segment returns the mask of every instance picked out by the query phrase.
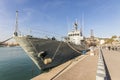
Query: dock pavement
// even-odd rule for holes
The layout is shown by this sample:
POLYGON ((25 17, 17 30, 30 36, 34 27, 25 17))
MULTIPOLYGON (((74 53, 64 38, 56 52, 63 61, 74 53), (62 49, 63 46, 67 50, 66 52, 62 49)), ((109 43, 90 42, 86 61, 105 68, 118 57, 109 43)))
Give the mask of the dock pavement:
POLYGON ((98 50, 95 51, 96 54, 93 56, 93 55, 91 56, 89 51, 87 54, 83 55, 80 56, 61 65, 56 67, 52 69, 48 72, 46 72, 35 77, 30 80, 96 80, 97 63, 98 61, 98 50))
POLYGON ((103 54, 107 68, 108 68, 108 71, 110 75, 111 80, 120 80, 120 51, 112 50, 102 49, 103 54))

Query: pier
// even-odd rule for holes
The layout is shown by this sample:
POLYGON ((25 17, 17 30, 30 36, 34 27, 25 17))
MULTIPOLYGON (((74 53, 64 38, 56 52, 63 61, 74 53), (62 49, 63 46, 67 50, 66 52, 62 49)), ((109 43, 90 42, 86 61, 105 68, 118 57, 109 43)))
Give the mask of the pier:
POLYGON ((95 49, 94 54, 95 55, 91 55, 91 52, 87 52, 87 54, 80 56, 59 66, 56 67, 47 72, 44 72, 44 73, 37 76, 31 79, 32 80, 118 80, 120 79, 119 75, 120 76, 119 72, 120 66, 119 62, 120 60, 120 53, 119 51, 115 51, 106 49, 102 49, 99 48, 95 49))
POLYGON ((113 50, 103 49, 103 54, 107 68, 108 68, 108 70, 111 80, 120 80, 120 51, 113 50))

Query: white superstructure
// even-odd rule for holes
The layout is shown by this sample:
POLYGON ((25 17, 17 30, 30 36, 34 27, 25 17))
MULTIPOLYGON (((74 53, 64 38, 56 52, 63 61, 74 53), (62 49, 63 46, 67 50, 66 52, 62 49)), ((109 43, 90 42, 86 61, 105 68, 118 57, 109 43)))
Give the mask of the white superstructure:
POLYGON ((84 40, 84 36, 82 34, 82 30, 78 30, 78 25, 76 21, 74 24, 74 30, 69 32, 68 33, 68 41, 77 45, 81 45, 83 40, 84 40))

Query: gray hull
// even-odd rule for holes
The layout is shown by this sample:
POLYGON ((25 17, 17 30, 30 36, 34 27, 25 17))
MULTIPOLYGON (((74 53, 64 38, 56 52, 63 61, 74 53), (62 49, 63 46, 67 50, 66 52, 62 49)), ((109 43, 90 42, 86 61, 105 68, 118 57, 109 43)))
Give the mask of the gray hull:
POLYGON ((59 41, 48 39, 35 38, 31 37, 20 37, 16 36, 14 37, 16 41, 17 41, 27 54, 33 61, 38 67, 40 69, 44 69, 42 70, 54 67, 59 65, 69 60, 81 55, 82 54, 78 52, 78 51, 85 50, 85 48, 80 46, 81 45, 74 45, 69 43, 71 45, 67 45, 69 44, 65 42, 59 41), (52 59, 51 63, 47 64, 44 63, 44 60, 47 59, 49 59, 47 58, 52 59), (77 51, 75 51, 76 49, 77 51))

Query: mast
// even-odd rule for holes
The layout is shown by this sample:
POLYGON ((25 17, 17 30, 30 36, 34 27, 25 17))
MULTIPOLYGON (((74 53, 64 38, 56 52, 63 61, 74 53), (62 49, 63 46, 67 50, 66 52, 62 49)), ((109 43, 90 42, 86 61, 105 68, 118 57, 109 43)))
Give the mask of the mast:
POLYGON ((74 24, 74 27, 77 32, 78 29, 78 24, 77 19, 74 24))
POLYGON ((90 40, 90 46, 96 46, 97 42, 96 44, 96 38, 95 40, 93 29, 91 29, 91 33, 90 40))
POLYGON ((81 36, 83 36, 84 24, 84 12, 82 15, 81 21, 81 25, 80 32, 81 36))
POLYGON ((16 11, 16 19, 15 30, 14 35, 17 36, 18 36, 18 11, 16 11))
POLYGON ((93 29, 91 29, 91 39, 94 40, 94 36, 93 29))

